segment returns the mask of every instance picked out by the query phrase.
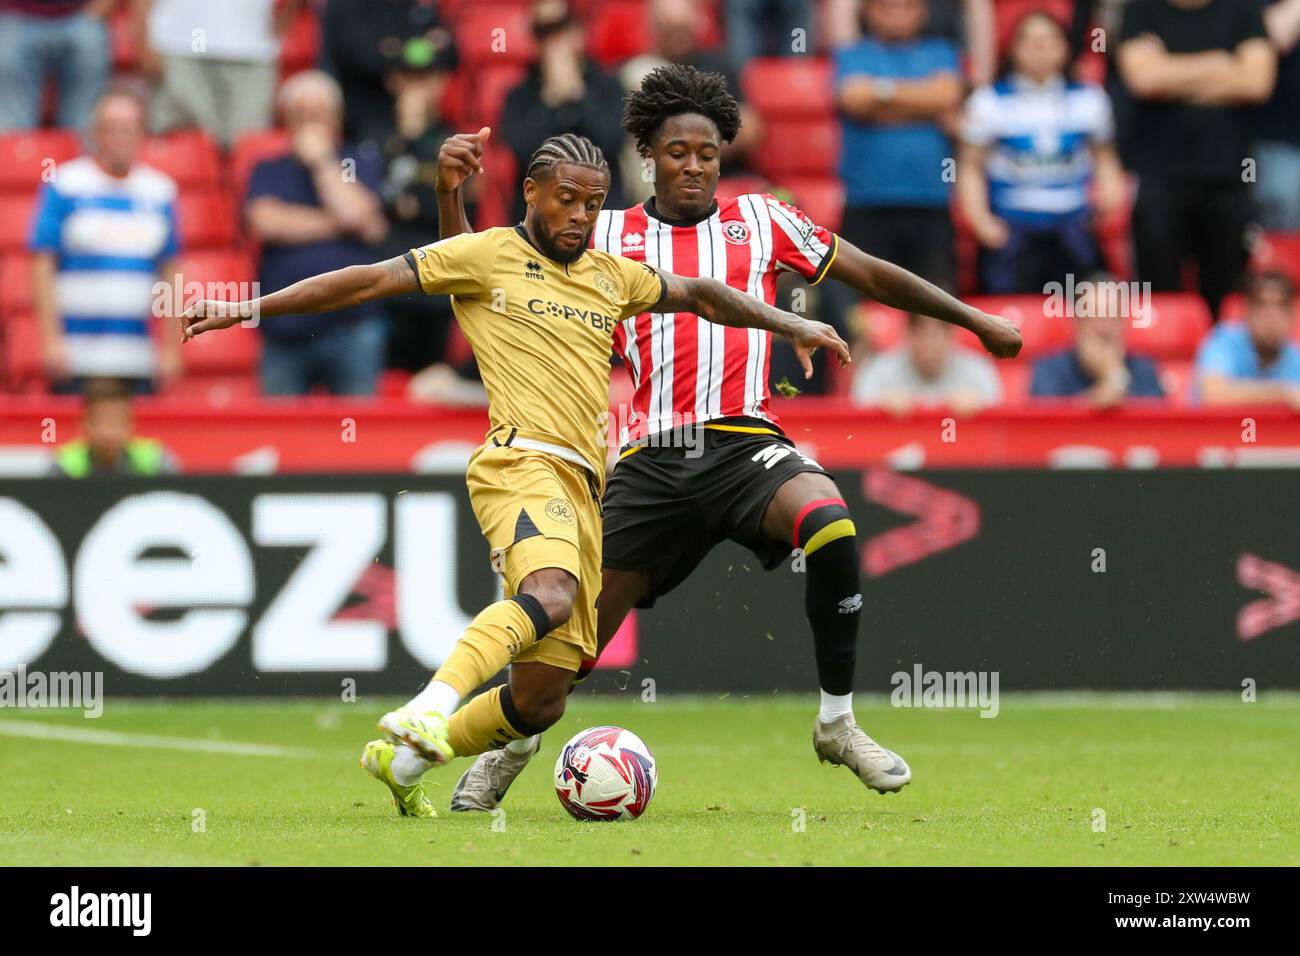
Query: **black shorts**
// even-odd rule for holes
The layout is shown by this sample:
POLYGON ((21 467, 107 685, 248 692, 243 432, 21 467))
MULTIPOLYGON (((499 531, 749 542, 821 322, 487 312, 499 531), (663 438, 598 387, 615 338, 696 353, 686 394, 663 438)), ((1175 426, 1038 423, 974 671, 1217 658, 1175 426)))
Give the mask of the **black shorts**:
POLYGON ((766 509, 782 483, 804 472, 827 474, 818 463, 800 454, 791 441, 772 424, 752 419, 728 419, 717 424, 765 430, 761 433, 729 431, 706 427, 694 429, 695 447, 647 445, 620 458, 609 478, 603 500, 603 566, 608 569, 647 572, 651 580, 649 595, 635 606, 647 608, 686 579, 713 547, 725 539, 735 541, 753 552, 767 571, 779 566, 791 552, 791 544, 766 537, 761 528, 766 509))

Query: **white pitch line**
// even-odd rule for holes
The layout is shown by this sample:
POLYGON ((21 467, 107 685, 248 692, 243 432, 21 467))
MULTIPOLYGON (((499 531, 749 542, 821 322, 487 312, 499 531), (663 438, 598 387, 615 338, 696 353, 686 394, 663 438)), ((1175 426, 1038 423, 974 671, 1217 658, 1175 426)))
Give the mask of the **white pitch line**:
POLYGON ((215 753, 243 756, 313 758, 317 755, 311 750, 250 743, 231 742, 189 738, 127 733, 93 729, 87 729, 23 720, 0 720, 0 736, 18 737, 103 746, 113 746, 215 753))

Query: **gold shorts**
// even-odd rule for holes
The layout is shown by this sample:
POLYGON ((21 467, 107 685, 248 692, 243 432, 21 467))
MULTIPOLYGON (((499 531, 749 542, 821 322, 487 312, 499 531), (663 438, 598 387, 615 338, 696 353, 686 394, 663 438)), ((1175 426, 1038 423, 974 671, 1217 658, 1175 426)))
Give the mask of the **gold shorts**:
POLYGON ((596 603, 601 589, 602 531, 600 508, 587 470, 548 453, 488 443, 472 456, 466 475, 471 504, 489 547, 493 569, 504 576, 505 597, 513 596, 527 575, 545 568, 561 568, 578 580, 578 592, 570 619, 522 651, 514 660, 541 662, 577 673, 583 660, 596 658, 596 603))

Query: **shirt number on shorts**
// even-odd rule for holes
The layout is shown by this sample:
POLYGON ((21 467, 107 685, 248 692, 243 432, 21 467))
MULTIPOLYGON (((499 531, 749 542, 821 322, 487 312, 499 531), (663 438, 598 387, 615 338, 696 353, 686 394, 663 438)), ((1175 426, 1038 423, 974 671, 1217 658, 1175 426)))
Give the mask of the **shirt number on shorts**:
POLYGON ((800 459, 807 464, 821 470, 821 466, 814 460, 792 449, 788 446, 778 443, 773 443, 755 454, 751 461, 763 463, 765 468, 769 470, 775 465, 791 454, 797 454, 800 459))

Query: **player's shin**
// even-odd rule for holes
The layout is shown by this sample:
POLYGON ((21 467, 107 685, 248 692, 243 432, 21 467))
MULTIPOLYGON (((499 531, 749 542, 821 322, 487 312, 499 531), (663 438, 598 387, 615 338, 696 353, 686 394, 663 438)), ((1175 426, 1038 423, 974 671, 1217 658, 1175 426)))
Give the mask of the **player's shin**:
POLYGON ((852 712, 852 694, 859 623, 862 601, 854 525, 844 502, 838 498, 812 502, 802 510, 795 524, 796 545, 802 550, 806 576, 805 609, 813 633, 816 663, 822 698, 819 719, 826 723, 852 712))
POLYGON ((449 727, 449 739, 457 756, 471 756, 502 747, 513 741, 530 739, 541 733, 546 728, 533 725, 521 714, 515 705, 508 684, 490 689, 472 699, 452 716, 449 727))
POLYGON ((454 687, 463 697, 498 673, 521 652, 543 636, 551 625, 538 599, 529 594, 519 594, 489 606, 477 615, 433 678, 454 687))
MULTIPOLYGON (((458 753, 469 754, 481 752, 481 731, 457 735, 447 718, 450 710, 468 693, 498 673, 523 650, 537 641, 551 626, 539 600, 530 594, 520 594, 489 606, 477 615, 428 686, 407 705, 382 716, 378 726, 393 743, 402 744, 430 764, 445 763, 458 753), (472 750, 459 751, 456 743, 458 739, 472 750)), ((403 754, 399 763, 399 771, 407 780, 427 769, 403 754)), ((502 742, 529 733, 517 733, 506 736, 502 742)), ((480 716, 481 704, 474 712, 480 716)), ((465 726, 465 717, 458 725, 465 726)))

